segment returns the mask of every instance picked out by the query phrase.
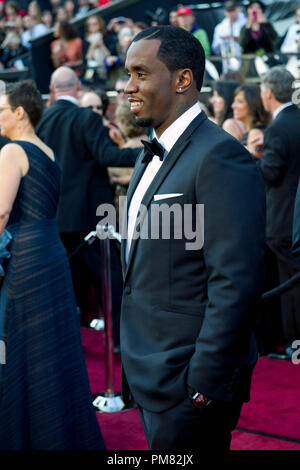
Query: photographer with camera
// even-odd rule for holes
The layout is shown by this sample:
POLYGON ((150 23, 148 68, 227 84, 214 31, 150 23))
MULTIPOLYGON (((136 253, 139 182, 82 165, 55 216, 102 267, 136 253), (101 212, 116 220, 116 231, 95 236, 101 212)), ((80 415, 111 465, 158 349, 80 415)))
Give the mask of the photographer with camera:
POLYGON ((260 1, 251 1, 247 8, 247 14, 248 20, 245 26, 241 30, 239 40, 241 46, 244 54, 251 53, 255 53, 258 55, 275 51, 276 43, 278 39, 278 36, 274 28, 264 15, 265 5, 260 1))

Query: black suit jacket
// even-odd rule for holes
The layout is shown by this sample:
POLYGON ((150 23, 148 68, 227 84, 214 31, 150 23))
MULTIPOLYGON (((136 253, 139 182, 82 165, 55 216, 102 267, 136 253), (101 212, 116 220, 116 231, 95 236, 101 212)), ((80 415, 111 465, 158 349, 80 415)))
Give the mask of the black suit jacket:
MULTIPOLYGON (((158 412, 173 406, 187 396, 187 385, 213 399, 228 401, 238 398, 245 400, 249 398, 251 372, 257 359, 257 351, 253 332, 257 303, 261 293, 264 273, 263 260, 265 225, 265 197, 262 179, 252 157, 239 142, 206 118, 202 111, 188 127, 172 149, 148 189, 142 202, 148 209, 163 203, 168 207, 176 203, 182 210, 185 204, 191 204, 193 221, 196 217, 196 204, 204 204, 204 246, 195 250, 186 250, 187 238, 178 239, 171 233, 171 239, 133 239, 127 265, 125 259, 125 240, 122 244, 122 260, 124 272, 124 289, 121 322, 121 345, 124 374, 123 389, 125 393, 128 385, 137 403, 147 410, 158 412), (181 194, 175 198, 154 200, 155 194, 181 194)), ((128 206, 145 168, 140 155, 128 191, 128 206)), ((140 223, 141 231, 147 224, 151 225, 149 211, 140 223)))
POLYGON ((293 229, 293 248, 294 254, 300 258, 300 177, 299 180, 297 192, 295 200, 294 214, 293 229))
POLYGON ((267 212, 266 232, 267 238, 274 244, 279 246, 282 242, 290 244, 292 239, 294 205, 298 182, 300 175, 300 160, 299 156, 300 148, 300 110, 294 104, 283 109, 265 131, 264 136, 264 143, 262 159, 260 165, 266 188, 267 212))
POLYGON ((52 106, 45 110, 41 121, 36 130, 39 137, 53 149, 60 163, 62 172, 60 197, 58 208, 58 223, 60 232, 75 232, 95 230, 96 225, 99 221, 96 212, 98 206, 103 203, 113 204, 113 197, 106 166, 134 166, 138 151, 134 149, 121 150, 109 138, 108 129, 103 126, 101 117, 90 109, 81 108, 66 100, 57 100, 52 106))

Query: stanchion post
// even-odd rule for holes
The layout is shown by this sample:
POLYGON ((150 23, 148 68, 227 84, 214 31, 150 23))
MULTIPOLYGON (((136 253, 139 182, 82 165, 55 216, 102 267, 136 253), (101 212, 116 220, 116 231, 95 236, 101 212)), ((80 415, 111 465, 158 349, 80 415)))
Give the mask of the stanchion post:
POLYGON ((105 328, 104 328, 105 350, 106 385, 106 392, 108 396, 114 396, 114 380, 113 376, 114 372, 113 345, 112 328, 112 321, 111 308, 112 304, 111 299, 111 288, 110 290, 111 283, 110 260, 110 253, 109 238, 100 241, 101 251, 101 256, 103 268, 102 297, 103 301, 104 315, 105 328))
POLYGON ((104 317, 105 360, 106 382, 106 392, 101 394, 94 399, 93 404, 99 411, 108 412, 114 412, 119 411, 124 407, 124 403, 121 397, 120 393, 115 393, 114 386, 114 360, 112 324, 112 312, 111 289, 110 249, 110 240, 109 236, 114 239, 113 227, 107 226, 97 225, 97 233, 100 240, 100 245, 102 269, 102 294, 104 317))

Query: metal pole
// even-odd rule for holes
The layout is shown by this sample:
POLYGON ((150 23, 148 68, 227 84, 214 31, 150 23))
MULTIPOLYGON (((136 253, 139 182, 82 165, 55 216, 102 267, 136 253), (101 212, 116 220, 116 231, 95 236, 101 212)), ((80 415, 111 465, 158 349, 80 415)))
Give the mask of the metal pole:
POLYGON ((110 238, 118 238, 114 232, 112 227, 108 226, 97 225, 97 234, 100 239, 100 245, 102 269, 102 295, 104 315, 104 329, 105 351, 106 388, 106 392, 101 394, 94 399, 93 404, 99 411, 108 412, 114 412, 119 411, 125 406, 120 393, 115 393, 114 386, 114 358, 113 345, 112 322, 111 281, 110 258, 110 238))
POLYGON ((114 384, 113 375, 114 371, 113 350, 112 323, 111 312, 112 311, 111 304, 111 292, 110 287, 111 283, 110 260, 110 252, 109 239, 107 238, 100 242, 101 254, 103 270, 102 296, 103 300, 104 319, 105 325, 104 331, 105 349, 106 387, 106 392, 108 396, 114 396, 114 384))

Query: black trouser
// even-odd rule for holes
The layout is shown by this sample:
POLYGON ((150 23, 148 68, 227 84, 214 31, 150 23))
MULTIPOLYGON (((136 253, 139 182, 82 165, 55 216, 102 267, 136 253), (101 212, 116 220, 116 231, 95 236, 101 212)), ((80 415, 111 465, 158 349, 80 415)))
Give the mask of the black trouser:
MULTIPOLYGON (((299 284, 293 288, 281 295, 281 302, 282 322, 283 334, 287 345, 293 341, 293 340, 300 339, 300 288, 299 284)), ((281 283, 285 282, 300 271, 287 262, 285 262, 278 258, 279 278, 281 283)))
POLYGON ((184 449, 208 451, 218 451, 223 452, 229 450, 231 439, 231 433, 236 426, 239 418, 242 406, 242 402, 229 403, 221 402, 213 402, 203 409, 199 411, 194 405, 188 396, 186 399, 170 409, 160 413, 156 413, 148 411, 139 407, 140 414, 144 430, 150 450, 175 450, 184 449))
MULTIPOLYGON (((256 332, 256 336, 259 352, 259 353, 264 355, 270 353, 277 352, 277 347, 285 345, 282 328, 281 308, 280 297, 278 295, 262 301, 259 306, 257 317, 256 332)), ((280 284, 279 277, 277 257, 268 246, 266 246, 265 255, 265 260, 266 272, 263 292, 266 292, 275 288, 280 284)))
MULTIPOLYGON (((83 317, 90 311, 90 300, 91 285, 95 289, 98 305, 101 305, 102 295, 101 255, 99 246, 100 240, 96 239, 91 245, 85 244, 75 255, 70 258, 70 263, 75 294, 77 302, 83 317)), ((118 346, 120 342, 120 315, 123 285, 120 257, 119 251, 115 241, 110 241, 111 269, 111 285, 112 313, 113 331, 114 345, 118 346)), ((74 233, 61 233, 60 236, 69 256, 77 248, 87 234, 87 232, 78 232, 74 233)))
MULTIPOLYGON (((284 341, 287 345, 293 341, 300 338, 300 288, 298 284, 280 295, 282 327, 284 341)), ((275 254, 277 261, 279 279, 279 283, 282 284, 291 278, 300 271, 300 260, 294 256, 291 250, 291 240, 289 240, 278 242, 270 240, 268 244, 270 248, 275 254)))

